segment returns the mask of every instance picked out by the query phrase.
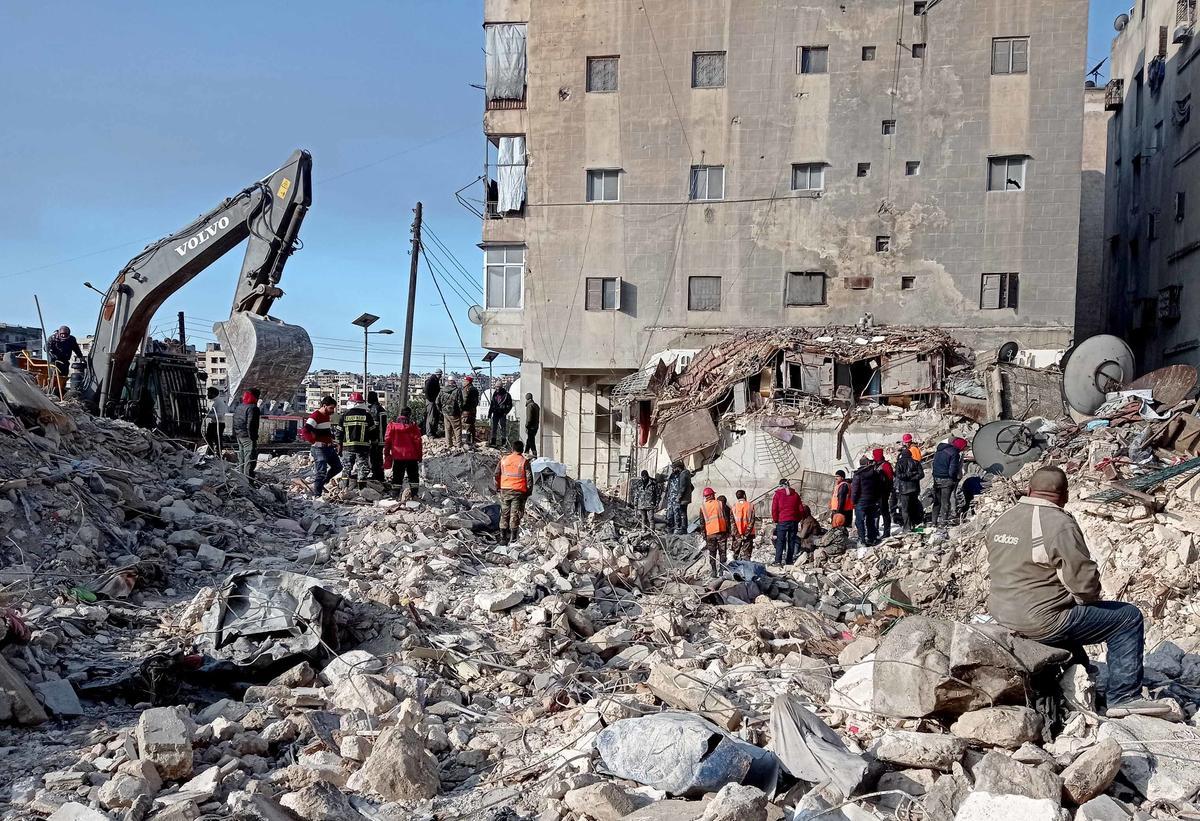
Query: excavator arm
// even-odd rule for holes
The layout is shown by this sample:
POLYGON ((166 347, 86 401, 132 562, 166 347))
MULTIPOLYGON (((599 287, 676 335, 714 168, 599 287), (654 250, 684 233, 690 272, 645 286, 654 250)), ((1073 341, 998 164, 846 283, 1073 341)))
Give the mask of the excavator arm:
POLYGON ((264 399, 289 399, 311 364, 312 348, 306 331, 267 316, 272 305, 283 293, 278 286, 285 264, 298 245, 298 232, 312 199, 311 154, 297 149, 282 167, 225 201, 179 231, 148 246, 122 269, 106 294, 96 327, 86 390, 103 413, 109 413, 122 399, 130 369, 145 339, 154 314, 168 298, 244 240, 248 242, 229 320, 213 327, 230 364, 229 395, 236 396, 243 385, 260 387, 264 399), (272 352, 284 352, 284 362, 273 362, 272 352))

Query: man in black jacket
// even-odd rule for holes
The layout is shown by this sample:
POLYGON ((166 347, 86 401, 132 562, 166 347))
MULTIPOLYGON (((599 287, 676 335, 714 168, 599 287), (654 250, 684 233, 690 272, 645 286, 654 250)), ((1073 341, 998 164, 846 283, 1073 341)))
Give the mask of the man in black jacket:
POLYGON ((475 423, 480 400, 479 390, 474 384, 474 376, 466 376, 461 391, 462 418, 461 427, 462 446, 470 450, 475 450, 475 423))
POLYGON ((537 442, 540 425, 540 405, 534 401, 533 393, 526 393, 525 398, 525 410, 524 421, 526 437, 525 448, 525 453, 530 455, 534 458, 538 458, 537 442))
POLYGON ((919 496, 921 479, 925 476, 923 466, 914 459, 908 447, 899 447, 895 469, 895 482, 902 532, 909 532, 923 517, 919 496))
POLYGON ((933 462, 932 472, 933 480, 933 506, 932 517, 934 526, 947 527, 952 524, 955 518, 954 501, 956 489, 962 475, 962 453, 969 445, 963 438, 955 438, 938 445, 933 462))
POLYGON ((367 410, 375 418, 375 440, 371 443, 370 456, 370 470, 372 480, 382 483, 385 479, 383 463, 384 459, 383 453, 384 449, 383 442, 384 435, 388 424, 387 411, 379 402, 378 392, 370 391, 367 395, 367 410))
POLYGON ((855 519, 860 541, 863 545, 872 546, 879 543, 879 527, 880 505, 883 498, 883 478, 877 467, 869 457, 863 455, 851 482, 851 492, 855 508, 855 519))
POLYGON ((493 389, 489 404, 488 413, 491 428, 490 439, 490 446, 502 449, 506 444, 507 418, 512 409, 512 398, 503 383, 498 383, 493 389))
POLYGON ((442 418, 438 401, 441 390, 442 370, 437 370, 425 380, 423 391, 426 403, 425 412, 425 434, 431 438, 435 438, 443 435, 442 418))
POLYGON ((259 433, 261 414, 258 404, 260 393, 259 388, 249 388, 244 392, 241 403, 235 409, 233 415, 233 429, 237 443, 238 461, 239 471, 249 479, 254 479, 257 462, 259 433))

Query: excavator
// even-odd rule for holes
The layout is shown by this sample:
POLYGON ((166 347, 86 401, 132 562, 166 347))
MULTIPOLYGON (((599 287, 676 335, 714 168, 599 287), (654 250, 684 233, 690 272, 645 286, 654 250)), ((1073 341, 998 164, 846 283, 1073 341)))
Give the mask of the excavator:
POLYGON ((301 246, 298 234, 312 197, 311 154, 297 149, 283 166, 229 198, 182 229, 147 246, 123 268, 105 294, 87 364, 82 394, 96 413, 121 418, 183 438, 200 439, 204 415, 195 358, 176 351, 160 350, 146 338, 155 311, 172 295, 240 243, 249 240, 228 319, 212 327, 227 357, 228 395, 236 400, 244 388, 259 387, 262 401, 290 401, 312 363, 313 347, 306 331, 269 315, 273 302, 284 295, 278 284, 289 256, 301 246))

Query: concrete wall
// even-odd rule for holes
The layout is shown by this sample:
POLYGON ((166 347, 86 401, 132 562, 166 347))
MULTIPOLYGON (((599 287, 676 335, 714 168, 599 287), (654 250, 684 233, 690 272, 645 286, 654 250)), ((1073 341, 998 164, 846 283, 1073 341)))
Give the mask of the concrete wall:
POLYGON ((1097 310, 1097 306, 1107 305, 1111 300, 1104 275, 1106 171, 1109 121, 1112 115, 1105 107, 1105 88, 1085 88, 1084 95, 1084 114, 1077 287, 1076 296, 1076 338, 1083 339, 1106 331, 1106 316, 1104 310, 1097 310))
POLYGON ((1111 77, 1124 80, 1124 104, 1113 115, 1109 125, 1108 170, 1104 275, 1109 294, 1109 330, 1129 337, 1141 369, 1181 363, 1200 365, 1200 285, 1194 272, 1200 258, 1200 120, 1194 113, 1185 123, 1172 116, 1174 104, 1193 92, 1200 82, 1200 52, 1193 36, 1178 44, 1171 41, 1178 24, 1175 0, 1146 0, 1144 17, 1140 3, 1123 31, 1114 39, 1111 58, 1111 77), (1161 87, 1156 92, 1145 79, 1150 62, 1159 54, 1160 30, 1167 29, 1166 64, 1161 87), (1158 317, 1156 307, 1163 290, 1172 286, 1182 286, 1179 320, 1158 317), (1183 193, 1186 199, 1183 215, 1176 215, 1176 193, 1183 193), (1157 216, 1157 238, 1150 238, 1149 223, 1151 215, 1157 216), (1136 77, 1144 75, 1139 108, 1136 77), (1155 125, 1162 122, 1160 144, 1155 146, 1155 125))

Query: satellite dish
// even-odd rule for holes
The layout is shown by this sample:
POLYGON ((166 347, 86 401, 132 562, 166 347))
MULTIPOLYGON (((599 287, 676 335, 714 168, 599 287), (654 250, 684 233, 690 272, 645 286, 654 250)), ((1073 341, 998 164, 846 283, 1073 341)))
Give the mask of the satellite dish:
POLYGON ((1090 338, 1081 343, 1070 353, 1064 368, 1063 379, 1063 390, 1069 406, 1081 414, 1092 414, 1105 402, 1107 393, 1122 389, 1134 376, 1134 356, 1128 345, 1118 337, 1110 335, 1098 335, 1090 338))
POLYGON ((1128 24, 1129 20, 1129 15, 1123 13, 1118 15, 1114 22, 1114 29, 1118 32, 1122 32, 1128 24))
POLYGON ((1004 363, 1011 363, 1015 361, 1019 350, 1018 342, 1010 341, 1003 344, 998 351, 998 361, 1004 363))
POLYGON ((1001 420, 989 423, 980 428, 973 438, 971 450, 976 463, 984 470, 995 475, 1011 476, 1024 465, 1040 458, 1045 448, 1029 427, 1021 422, 1010 420, 1001 420))
POLYGON ((476 325, 482 325, 483 321, 483 308, 478 305, 472 305, 468 311, 468 318, 470 322, 476 325))

